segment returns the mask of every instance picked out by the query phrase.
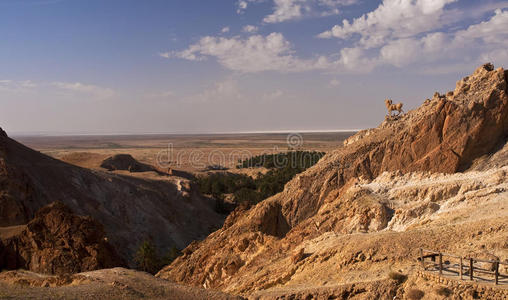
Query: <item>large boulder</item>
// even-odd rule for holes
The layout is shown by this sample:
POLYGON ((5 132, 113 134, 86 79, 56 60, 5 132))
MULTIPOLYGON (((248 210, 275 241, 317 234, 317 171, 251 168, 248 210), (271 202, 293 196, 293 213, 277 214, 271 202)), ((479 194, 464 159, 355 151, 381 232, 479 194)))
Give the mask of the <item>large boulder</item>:
POLYGON ((3 241, 4 246, 0 248, 0 269, 16 269, 21 268, 40 273, 51 274, 60 274, 75 273, 119 266, 125 266, 125 264, 108 242, 101 224, 89 217, 77 216, 66 206, 60 202, 55 202, 37 211, 34 219, 30 221, 22 232, 3 241))

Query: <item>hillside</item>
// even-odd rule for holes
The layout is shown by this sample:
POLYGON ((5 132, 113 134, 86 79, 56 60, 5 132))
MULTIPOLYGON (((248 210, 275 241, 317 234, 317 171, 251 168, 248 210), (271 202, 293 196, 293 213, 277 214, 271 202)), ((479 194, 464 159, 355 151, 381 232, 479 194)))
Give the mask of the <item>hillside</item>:
POLYGON ((57 276, 43 275, 26 271, 11 271, 0 273, 0 298, 5 299, 120 299, 159 299, 170 300, 193 299, 235 300, 241 298, 214 291, 180 285, 165 280, 157 279, 147 273, 121 268, 113 268, 80 273, 78 274, 57 276))
POLYGON ((5 227, 27 224, 35 215, 36 211, 52 202, 59 201, 66 205, 77 215, 90 216, 103 225, 107 238, 125 260, 131 263, 134 252, 145 239, 151 239, 163 254, 172 247, 183 248, 194 240, 203 238, 223 223, 223 217, 213 211, 213 204, 194 190, 184 192, 175 185, 188 179, 169 176, 153 176, 149 179, 82 168, 57 160, 26 147, 12 139, 2 130, 0 136, 0 227, 5 227))
MULTIPOLYGON (((414 274, 416 250, 421 247, 465 255, 493 255, 502 259, 508 258, 506 235, 508 224, 508 208, 507 163, 505 157, 508 132, 508 115, 507 72, 488 63, 458 82, 454 91, 425 100, 422 106, 397 118, 388 118, 377 128, 360 132, 346 141, 344 147, 327 154, 313 167, 298 175, 285 186, 284 191, 260 203, 249 210, 237 210, 229 216, 223 228, 199 243, 193 243, 183 251, 184 255, 159 272, 157 276, 183 283, 214 288, 237 294, 250 295, 256 291, 257 298, 295 295, 303 298, 320 290, 325 296, 391 299, 405 291, 387 277, 389 272, 396 271, 410 275, 414 274), (355 288, 347 284, 361 284, 355 288)), ((409 287, 414 281, 411 276, 405 287, 409 287)))

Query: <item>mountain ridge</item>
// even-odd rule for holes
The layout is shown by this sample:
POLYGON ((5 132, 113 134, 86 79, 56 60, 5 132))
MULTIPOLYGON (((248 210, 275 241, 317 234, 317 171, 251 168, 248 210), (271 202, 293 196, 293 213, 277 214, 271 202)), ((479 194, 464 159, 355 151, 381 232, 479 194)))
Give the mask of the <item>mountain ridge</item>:
MULTIPOLYGON (((393 218, 400 218, 407 213, 411 221, 418 210, 429 211, 429 215, 440 214, 441 205, 459 191, 453 186, 447 187, 450 191, 442 195, 435 195, 440 202, 435 206, 431 200, 422 199, 413 191, 406 196, 417 202, 411 208, 367 188, 357 188, 358 184, 371 181, 387 171, 394 180, 405 174, 420 172, 450 174, 466 170, 477 160, 492 153, 505 143, 508 135, 508 117, 507 72, 502 68, 495 69, 491 64, 485 64, 457 83, 455 90, 444 95, 436 93, 432 99, 425 100, 422 106, 405 114, 396 120, 387 119, 378 128, 360 132, 345 142, 345 146, 324 156, 316 165, 296 176, 285 187, 283 192, 265 200, 250 210, 237 210, 228 217, 223 228, 213 233, 202 242, 192 244, 184 250, 184 255, 159 272, 157 276, 183 283, 221 289, 227 292, 243 294, 289 284, 297 271, 305 272, 305 268, 312 268, 308 260, 328 260, 332 257, 357 254, 330 250, 328 254, 313 255, 314 251, 303 257, 311 257, 295 263, 290 262, 292 253, 304 243, 328 232, 335 232, 341 236, 370 233, 374 234, 385 229, 393 218)), ((398 261, 402 258, 364 253, 380 264, 389 257, 398 261)), ((503 191, 507 173, 500 172, 501 182, 492 183, 503 191)), ((488 190, 493 187, 476 186, 471 182, 472 189, 488 190)), ((422 241, 420 245, 432 246, 432 242, 422 241)), ((321 280, 317 274, 317 278, 307 278, 315 282, 321 280)), ((420 197, 431 197, 422 191, 420 197)), ((400 234, 410 237, 410 233, 402 232, 400 234)), ((417 240, 410 238, 418 246, 417 240)), ((401 244, 402 249, 409 249, 401 244)), ((456 233, 461 236, 467 233, 456 233)))

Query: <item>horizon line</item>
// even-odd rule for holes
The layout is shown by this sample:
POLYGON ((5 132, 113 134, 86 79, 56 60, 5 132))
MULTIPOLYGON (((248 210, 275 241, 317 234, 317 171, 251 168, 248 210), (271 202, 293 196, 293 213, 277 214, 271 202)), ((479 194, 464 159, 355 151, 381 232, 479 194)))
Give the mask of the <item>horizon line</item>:
POLYGON ((305 129, 300 130, 290 129, 285 130, 267 130, 231 131, 219 131, 207 132, 205 131, 201 132, 197 131, 183 132, 185 131, 175 132, 115 132, 111 133, 95 132, 82 132, 84 133, 76 132, 32 131, 21 131, 7 132, 8 135, 14 137, 26 137, 30 136, 35 137, 42 137, 46 136, 49 137, 72 136, 123 136, 146 135, 207 135, 230 134, 274 134, 281 133, 279 134, 288 133, 324 133, 357 132, 363 130, 363 129, 305 129))

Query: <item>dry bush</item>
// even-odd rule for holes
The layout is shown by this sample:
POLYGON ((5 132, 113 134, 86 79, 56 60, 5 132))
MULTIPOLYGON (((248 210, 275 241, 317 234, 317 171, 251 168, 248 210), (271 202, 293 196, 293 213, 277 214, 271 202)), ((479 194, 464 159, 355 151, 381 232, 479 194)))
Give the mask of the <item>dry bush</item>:
POLYGON ((390 272, 388 275, 390 279, 397 281, 400 284, 404 283, 407 279, 407 277, 406 275, 395 272, 390 272))
POLYGON ((436 289, 436 293, 441 296, 447 297, 451 295, 452 293, 453 292, 449 289, 445 287, 440 287, 436 289))
POLYGON ((411 300, 419 300, 423 298, 425 294, 423 291, 416 289, 412 289, 407 292, 407 298, 411 300))

